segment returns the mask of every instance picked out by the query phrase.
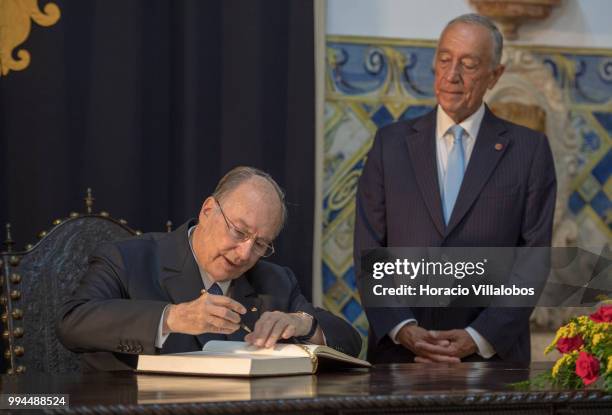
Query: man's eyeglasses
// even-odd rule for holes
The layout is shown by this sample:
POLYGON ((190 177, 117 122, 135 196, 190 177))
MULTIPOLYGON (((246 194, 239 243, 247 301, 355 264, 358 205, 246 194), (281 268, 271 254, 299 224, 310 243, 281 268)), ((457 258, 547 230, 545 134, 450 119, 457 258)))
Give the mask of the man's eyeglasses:
POLYGON ((272 255, 275 251, 273 245, 266 242, 256 237, 248 232, 241 230, 234 225, 228 218, 225 214, 218 200, 215 197, 215 201, 218 206, 223 217, 226 223, 230 237, 236 242, 245 242, 251 239, 254 239, 253 250, 258 256, 263 257, 268 257, 272 255))

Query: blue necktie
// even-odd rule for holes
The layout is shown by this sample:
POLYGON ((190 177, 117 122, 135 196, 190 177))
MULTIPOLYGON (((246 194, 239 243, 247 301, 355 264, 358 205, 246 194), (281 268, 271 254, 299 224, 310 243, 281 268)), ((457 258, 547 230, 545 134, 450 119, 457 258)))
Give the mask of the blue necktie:
POLYGON ((465 165, 465 160, 462 137, 465 130, 459 125, 453 125, 450 129, 454 137, 453 146, 451 151, 448 157, 446 173, 444 182, 443 209, 445 223, 448 224, 460 189, 464 173, 465 165))
MULTIPOLYGON (((205 333, 197 336, 203 346, 209 341, 212 340, 227 340, 227 336, 223 334, 217 333, 205 333)), ((224 295, 220 287, 217 283, 213 283, 207 290, 208 294, 217 295, 224 295)))
POLYGON ((218 295, 223 295, 223 293, 220 287, 217 283, 215 283, 211 285, 207 291, 209 294, 218 295))

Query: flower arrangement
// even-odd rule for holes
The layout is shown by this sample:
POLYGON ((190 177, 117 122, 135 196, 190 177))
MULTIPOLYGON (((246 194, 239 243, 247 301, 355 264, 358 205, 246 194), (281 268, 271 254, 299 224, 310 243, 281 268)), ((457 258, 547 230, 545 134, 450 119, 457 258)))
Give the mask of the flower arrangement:
POLYGON ((562 354, 553 367, 548 379, 553 385, 568 388, 579 388, 595 384, 600 386, 607 391, 612 390, 612 304, 604 304, 594 313, 589 316, 581 316, 573 318, 565 325, 559 328, 554 339, 544 352, 548 353, 556 349, 562 354))

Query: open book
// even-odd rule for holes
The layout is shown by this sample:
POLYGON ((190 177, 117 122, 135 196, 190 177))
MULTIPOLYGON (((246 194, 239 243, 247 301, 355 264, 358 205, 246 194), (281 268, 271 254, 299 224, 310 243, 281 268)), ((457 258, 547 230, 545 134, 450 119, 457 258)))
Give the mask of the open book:
POLYGON ((318 368, 329 368, 334 369, 360 367, 371 367, 370 363, 350 356, 326 346, 297 344, 278 344, 272 349, 259 349, 244 342, 224 341, 208 341, 202 351, 162 355, 139 355, 137 371, 144 372, 169 373, 200 375, 229 376, 264 376, 306 374, 316 373, 318 368))

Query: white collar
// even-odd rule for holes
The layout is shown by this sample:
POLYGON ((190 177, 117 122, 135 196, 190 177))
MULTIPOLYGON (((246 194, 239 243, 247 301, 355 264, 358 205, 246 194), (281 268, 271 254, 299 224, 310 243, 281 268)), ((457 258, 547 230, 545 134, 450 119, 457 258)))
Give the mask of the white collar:
MULTIPOLYGON (((197 260, 197 258, 193 249, 192 240, 193 231, 194 231, 197 225, 194 225, 188 229, 188 238, 191 252, 198 267, 202 281, 203 281, 205 289, 208 290, 215 282, 208 275, 204 268, 201 267, 197 260)), ((217 282, 223 293, 223 295, 227 295, 228 290, 231 283, 231 279, 226 281, 217 282)))
MULTIPOLYGON (((476 139, 482 121, 485 113, 485 106, 483 102, 477 111, 476 111, 460 123, 458 124, 465 130, 469 137, 469 139, 476 139)), ((436 138, 443 138, 449 128, 456 124, 448 114, 443 109, 440 105, 437 106, 436 127, 436 138)))

